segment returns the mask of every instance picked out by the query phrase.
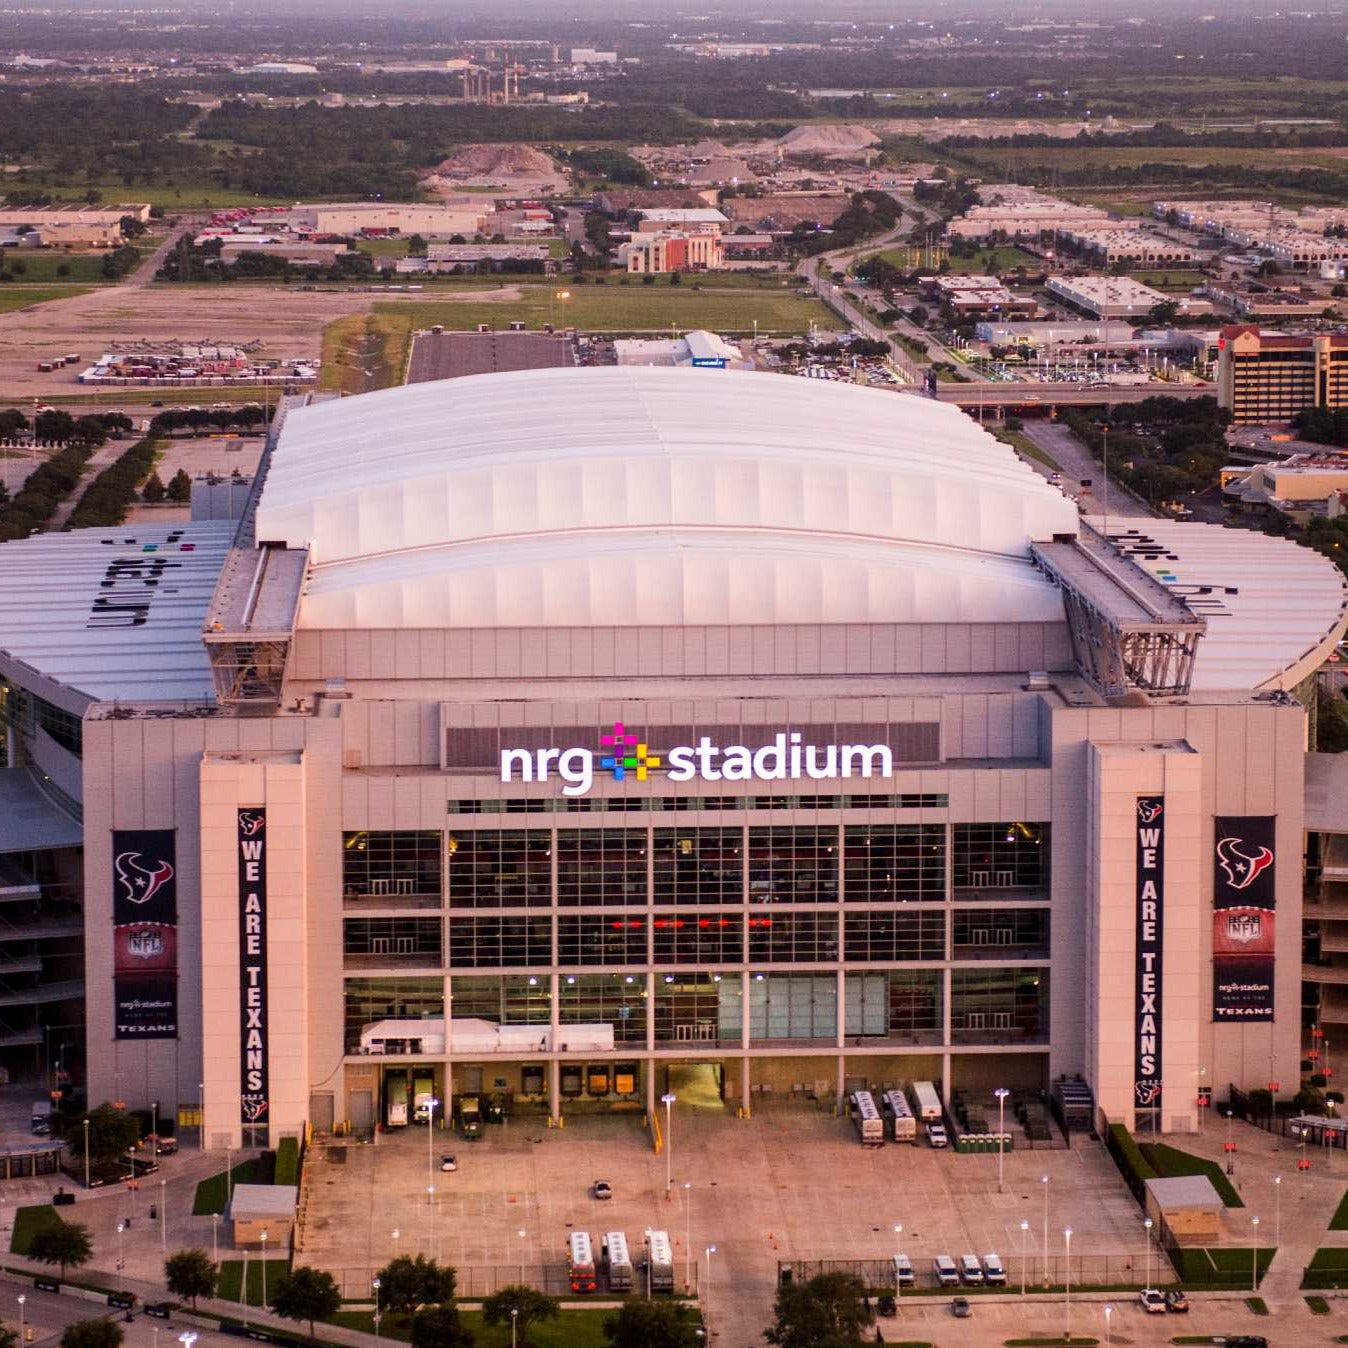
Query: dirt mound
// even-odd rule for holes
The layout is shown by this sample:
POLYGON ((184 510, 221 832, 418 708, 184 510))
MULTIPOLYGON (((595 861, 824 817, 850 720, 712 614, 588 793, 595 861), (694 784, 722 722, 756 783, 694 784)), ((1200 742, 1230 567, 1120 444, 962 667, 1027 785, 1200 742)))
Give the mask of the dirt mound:
POLYGON ((840 124, 798 126, 781 138, 778 143, 785 152, 791 154, 811 154, 840 155, 859 154, 881 143, 880 138, 863 126, 840 124))
POLYGON ((522 144, 481 144, 466 146, 439 164, 435 172, 445 176, 484 176, 488 175, 533 176, 547 175, 555 172, 555 166, 548 156, 530 146, 522 144))

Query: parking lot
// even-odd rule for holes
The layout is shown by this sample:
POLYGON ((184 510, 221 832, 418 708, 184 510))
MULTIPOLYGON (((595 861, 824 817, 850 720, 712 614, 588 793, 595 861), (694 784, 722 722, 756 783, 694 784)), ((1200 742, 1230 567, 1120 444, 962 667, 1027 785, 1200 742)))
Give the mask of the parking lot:
POLYGON ((416 1127, 382 1135, 376 1144, 314 1152, 310 1206, 302 1258, 338 1272, 348 1296, 366 1294, 370 1275, 396 1253, 425 1252, 457 1266, 464 1290, 488 1290, 487 1283, 560 1277, 569 1231, 624 1230, 636 1252, 648 1227, 670 1231, 679 1281, 706 1283, 709 1245, 713 1309, 760 1330, 765 1325, 780 1260, 886 1260, 901 1247, 927 1283, 934 1254, 1000 1253, 1013 1290, 1020 1290, 1020 1249, 1026 1250, 1028 1286, 1044 1273, 1040 1259, 1047 1188, 1052 1279, 1059 1279, 1064 1227, 1073 1227, 1074 1280, 1107 1255, 1116 1281, 1140 1281, 1144 1244, 1139 1212, 1102 1148, 1084 1141, 1069 1150, 1006 1153, 1004 1192, 997 1192, 997 1155, 958 1155, 905 1144, 863 1150, 849 1122, 814 1107, 783 1102, 761 1106, 750 1121, 719 1109, 674 1108, 669 1152, 656 1156, 638 1115, 577 1116, 555 1131, 539 1118, 487 1128, 478 1143, 416 1127), (600 1177, 613 1185, 613 1200, 598 1203, 589 1188, 600 1177), (457 1157, 454 1174, 438 1169, 446 1151, 457 1157))

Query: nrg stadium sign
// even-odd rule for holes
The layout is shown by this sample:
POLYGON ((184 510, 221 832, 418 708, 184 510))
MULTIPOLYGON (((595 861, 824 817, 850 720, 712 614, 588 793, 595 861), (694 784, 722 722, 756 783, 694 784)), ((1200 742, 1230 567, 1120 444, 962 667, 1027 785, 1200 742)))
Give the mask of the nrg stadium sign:
POLYGON ((618 721, 611 732, 601 735, 599 752, 583 747, 530 749, 508 748, 500 750, 500 782, 544 782, 558 778, 564 796, 583 796, 592 789, 597 772, 611 774, 614 781, 646 781, 651 771, 661 771, 669 782, 769 781, 892 778, 895 754, 888 744, 803 744, 800 732, 777 733, 771 742, 754 749, 740 744, 722 747, 703 735, 695 745, 680 745, 656 754, 618 721))

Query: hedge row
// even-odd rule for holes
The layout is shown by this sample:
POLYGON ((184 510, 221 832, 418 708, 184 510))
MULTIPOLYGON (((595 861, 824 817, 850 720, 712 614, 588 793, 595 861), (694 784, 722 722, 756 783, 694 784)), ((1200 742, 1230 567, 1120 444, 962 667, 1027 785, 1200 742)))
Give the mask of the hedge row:
POLYGON ((1123 1124, 1110 1124, 1106 1140, 1108 1149, 1130 1190, 1139 1203, 1146 1204, 1146 1181, 1158 1177, 1157 1172, 1147 1160, 1130 1132, 1123 1124))
POLYGON ((8 504, 0 509, 0 541, 24 538, 50 520, 60 504, 78 483, 83 471, 94 451, 90 445, 72 444, 42 463, 27 479, 21 489, 8 504))
POLYGON ((286 1137, 281 1139, 276 1151, 274 1177, 274 1184, 298 1186, 300 1180, 300 1162, 298 1141, 294 1138, 286 1137))
POLYGON ((73 528, 118 526, 123 522, 129 508, 136 498, 138 488, 152 468, 159 442, 148 436, 136 443, 98 474, 82 495, 69 520, 69 526, 73 528))

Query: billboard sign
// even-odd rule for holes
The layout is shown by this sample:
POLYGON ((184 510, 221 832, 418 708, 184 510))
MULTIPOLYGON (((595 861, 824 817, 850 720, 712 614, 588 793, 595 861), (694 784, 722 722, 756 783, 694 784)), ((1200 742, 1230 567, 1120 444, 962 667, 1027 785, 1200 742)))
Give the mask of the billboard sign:
POLYGON ((1160 1107, 1162 1082, 1162 997, 1164 918, 1164 797, 1142 795, 1136 799, 1135 870, 1135 991, 1134 1076, 1135 1106, 1146 1110, 1160 1107))
POLYGON ((114 1035, 117 1040, 144 1039, 174 1039, 178 1037, 176 842, 174 830, 114 830, 112 834, 112 906, 114 934, 114 1035))
POLYGON ((1276 901, 1275 816, 1216 817, 1214 845, 1213 1018, 1216 1022, 1272 1021, 1274 1015, 1275 919, 1276 901))

